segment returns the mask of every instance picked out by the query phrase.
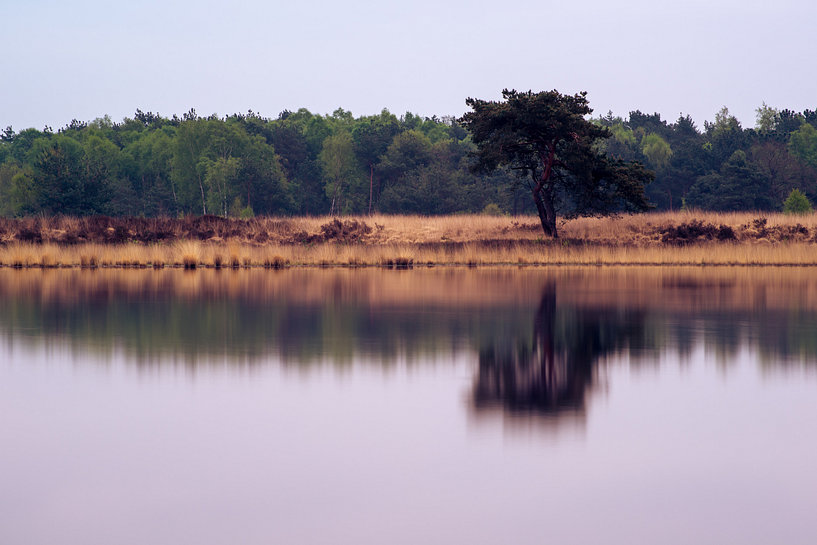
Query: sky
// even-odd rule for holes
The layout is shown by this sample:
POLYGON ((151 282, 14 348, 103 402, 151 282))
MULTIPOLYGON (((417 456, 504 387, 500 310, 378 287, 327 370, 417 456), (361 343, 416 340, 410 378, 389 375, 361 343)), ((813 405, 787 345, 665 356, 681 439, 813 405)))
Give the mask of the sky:
POLYGON ((303 107, 324 115, 341 107, 357 116, 378 113, 384 108, 399 115, 407 111, 426 117, 464 114, 466 97, 499 100, 503 88, 538 91, 554 89, 571 94, 585 90, 597 116, 610 112, 625 117, 636 108, 674 122, 681 114, 691 115, 701 129, 724 105, 747 127, 755 126, 755 110, 763 103, 781 109, 817 109, 817 71, 815 67, 817 2, 813 0, 584 0, 517 0, 513 2, 474 0, 351 0, 334 2, 311 0, 195 0, 0 0, 4 50, 0 58, 0 127, 58 129, 74 119, 89 121, 107 114, 115 121, 132 116, 137 108, 170 116, 194 109, 201 115, 254 111, 268 117, 303 107))

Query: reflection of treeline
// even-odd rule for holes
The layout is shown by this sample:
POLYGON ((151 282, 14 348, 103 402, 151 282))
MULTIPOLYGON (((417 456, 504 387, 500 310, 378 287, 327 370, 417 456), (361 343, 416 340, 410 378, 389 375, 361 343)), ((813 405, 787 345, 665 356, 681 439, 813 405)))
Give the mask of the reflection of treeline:
MULTIPOLYGON (((471 173, 469 155, 474 149, 468 133, 454 118, 422 118, 408 113, 399 118, 385 110, 377 115, 356 117, 341 108, 325 117, 303 109, 270 119, 251 113, 223 117, 200 117, 192 110, 178 119, 140 111, 118 123, 104 117, 89 123, 75 121, 58 131, 27 129, 17 132, 9 127, 0 136, 0 216, 46 214, 151 216, 206 213, 237 216, 380 212, 438 214, 461 212, 533 212, 527 195, 511 172, 501 172, 490 176, 471 173)), ((657 173, 646 192, 659 209, 677 209, 684 205, 715 210, 779 210, 791 189, 801 189, 813 202, 817 195, 817 113, 780 111, 763 106, 755 129, 746 129, 725 109, 700 131, 688 116, 671 123, 635 110, 626 120, 609 115, 595 120, 611 130, 605 151, 614 156, 643 162, 657 173)))
POLYGON ((810 365, 817 363, 817 311, 794 307, 788 310, 768 309, 759 308, 742 312, 707 311, 693 314, 689 313, 668 314, 661 321, 661 326, 652 325, 649 329, 652 336, 651 343, 643 348, 654 351, 664 345, 682 356, 689 356, 701 342, 708 354, 720 363, 734 363, 741 350, 748 347, 757 349, 762 362, 772 366, 806 363, 810 365))
POLYGON ((284 363, 303 364, 330 361, 336 365, 344 365, 363 358, 389 363, 404 359, 411 363, 422 357, 449 356, 475 339, 488 339, 500 329, 511 331, 521 328, 526 320, 517 307, 483 309, 436 307, 373 307, 362 303, 330 301, 323 304, 303 304, 283 299, 276 301, 226 297, 202 298, 156 297, 133 298, 113 293, 83 300, 58 300, 44 305, 40 299, 23 296, 6 297, 0 305, 0 333, 7 337, 22 333, 24 338, 42 342, 61 341, 81 350, 109 352, 117 348, 139 361, 161 363, 169 359, 191 362, 222 358, 229 362, 253 362, 279 357, 284 363))
POLYGON ((445 354, 467 347, 480 352, 480 361, 526 366, 545 352, 576 370, 585 368, 604 356, 625 353, 645 361, 666 350, 685 356, 701 344, 726 361, 743 347, 756 348, 769 363, 796 360, 817 361, 817 308, 800 295, 811 290, 807 272, 778 270, 766 278, 759 271, 715 271, 692 276, 687 271, 562 269, 486 270, 430 270, 404 272, 367 270, 217 271, 44 271, 36 273, 7 270, 0 272, 0 331, 7 337, 22 333, 38 342, 59 338, 81 349, 110 351, 118 347, 142 362, 173 357, 196 361, 200 356, 253 361, 275 355, 292 364, 328 360, 348 363, 362 356, 386 362, 445 354))

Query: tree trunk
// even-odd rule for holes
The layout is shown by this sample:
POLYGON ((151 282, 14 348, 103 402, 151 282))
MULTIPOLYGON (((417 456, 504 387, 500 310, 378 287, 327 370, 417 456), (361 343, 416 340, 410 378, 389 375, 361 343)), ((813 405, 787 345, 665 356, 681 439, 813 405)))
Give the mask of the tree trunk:
MULTIPOLYGON (((169 182, 173 198, 174 203, 176 210, 173 211, 178 212, 178 201, 175 189, 175 185, 172 178, 169 178, 169 182)), ((155 180, 155 183, 158 187, 160 179, 157 173, 155 180)))
POLYGON ((202 200, 203 211, 203 215, 207 215, 206 205, 205 198, 205 194, 203 189, 203 185, 201 181, 201 178, 199 176, 199 182, 202 200))
POLYGON ((520 208, 519 201, 521 192, 514 188, 513 193, 513 210, 512 215, 515 217, 520 214, 520 208))
POLYGON ((370 189, 369 204, 368 215, 372 215, 372 208, 373 186, 373 163, 369 162, 370 170, 370 189))
POLYGON ((340 188, 341 182, 340 180, 336 180, 335 186, 332 198, 332 203, 330 209, 330 216, 335 216, 335 207, 336 201, 338 204, 338 208, 340 208, 340 188))
POLYGON ((556 141, 554 140, 545 150, 540 151, 540 157, 543 168, 542 172, 538 179, 535 170, 530 173, 534 179, 534 186, 532 190, 533 196, 543 229, 545 235, 557 239, 558 235, 556 227, 556 216, 553 204, 552 185, 547 185, 551 177, 555 161, 556 141))
POLYGON ((542 193, 535 188, 532 192, 542 226, 544 234, 555 239, 559 237, 558 236, 556 225, 556 216, 552 201, 546 194, 544 199, 542 193))
MULTIPOLYGON (((203 215, 207 215, 206 205, 205 198, 205 193, 203 187, 203 181, 200 174, 194 163, 194 170, 196 173, 200 189, 201 194, 203 211, 203 215)), ((196 155, 193 148, 192 144, 188 145, 190 152, 191 156, 194 162, 196 155)))

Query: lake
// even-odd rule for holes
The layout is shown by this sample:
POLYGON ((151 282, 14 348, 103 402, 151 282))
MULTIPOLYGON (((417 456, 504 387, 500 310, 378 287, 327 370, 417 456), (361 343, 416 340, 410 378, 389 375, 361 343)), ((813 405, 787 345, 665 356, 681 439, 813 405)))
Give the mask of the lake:
POLYGON ((817 273, 806 268, 436 268, 407 270, 293 269, 278 271, 0 270, 0 544, 366 544, 507 543, 814 544, 817 535, 817 273))

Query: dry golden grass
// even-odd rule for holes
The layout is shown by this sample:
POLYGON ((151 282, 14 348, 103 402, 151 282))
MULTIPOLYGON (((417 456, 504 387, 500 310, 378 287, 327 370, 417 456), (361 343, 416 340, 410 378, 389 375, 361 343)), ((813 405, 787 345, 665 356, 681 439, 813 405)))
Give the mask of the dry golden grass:
MULTIPOLYGON (((333 217, 326 216, 285 218, 265 217, 243 220, 212 217, 174 219, 39 217, 14 220, 0 218, 0 243, 25 242, 70 244, 139 242, 145 244, 189 240, 244 244, 283 244, 337 241, 382 244, 462 243, 492 240, 535 241, 543 238, 538 218, 534 216, 503 217, 471 214, 443 216, 403 216, 385 215, 333 217)), ((642 214, 605 218, 584 218, 559 221, 560 236, 564 239, 605 244, 643 244, 660 243, 666 228, 696 221, 733 228, 738 240, 763 238, 753 225, 756 220, 765 218, 770 237, 778 236, 777 227, 787 231, 797 226, 809 232, 811 239, 817 232, 817 214, 798 216, 757 212, 723 213, 685 211, 642 214)))
POLYGON ((757 234, 752 224, 757 220, 765 217, 767 228, 804 226, 813 237, 817 232, 817 214, 797 215, 786 215, 779 213, 753 212, 732 212, 728 213, 693 211, 660 212, 644 214, 624 215, 618 217, 598 218, 579 218, 563 222, 561 226, 560 237, 568 239, 580 239, 587 242, 615 244, 654 244, 661 243, 661 231, 668 226, 676 226, 697 221, 717 226, 725 225, 736 231, 738 242, 757 234))
MULTIPOLYGON (((477 215, 421 216, 372 215, 374 216, 343 217, 343 221, 360 221, 373 229, 359 238, 361 242, 384 244, 417 244, 443 242, 469 242, 491 240, 539 240, 544 238, 538 218, 534 216, 509 217, 477 215)), ((793 216, 776 213, 747 212, 725 213, 692 211, 627 215, 603 218, 580 218, 559 221, 560 238, 594 243, 617 244, 645 244, 661 242, 660 232, 662 228, 697 221, 717 226, 726 225, 737 231, 751 231, 753 222, 760 218, 766 218, 769 229, 779 226, 792 227, 800 224, 813 234, 817 234, 817 214, 793 216)), ((304 217, 283 220, 270 218, 257 220, 257 229, 268 234, 271 242, 279 238, 282 222, 288 225, 286 231, 316 234, 333 218, 325 217, 304 217)))
MULTIPOLYGON (((471 215, 434 217, 378 215, 337 220, 328 217, 266 218, 235 222, 220 235, 211 227, 221 225, 218 218, 203 227, 205 234, 215 233, 208 239, 185 237, 182 228, 172 223, 164 226, 179 236, 164 242, 151 243, 137 242, 114 243, 81 242, 66 245, 48 241, 53 233, 88 227, 86 218, 42 218, 24 227, 30 238, 38 233, 44 242, 20 242, 6 234, 0 247, 0 267, 158 268, 281 268, 289 266, 325 266, 402 268, 437 265, 475 266, 497 265, 817 265, 817 215, 787 216, 780 214, 677 212, 644 214, 609 218, 583 218, 561 222, 559 240, 543 238, 537 217, 503 217, 471 215)), ((119 225, 105 228, 107 233, 125 228, 119 225)))
POLYGON ((441 265, 469 266, 498 265, 777 265, 817 266, 817 244, 800 242, 724 243, 693 244, 682 246, 656 245, 575 245, 556 243, 534 243, 526 242, 486 245, 475 243, 430 246, 406 244, 347 244, 325 243, 309 245, 234 245, 225 250, 220 244, 184 241, 167 245, 144 245, 134 244, 112 245, 87 244, 62 247, 24 243, 13 243, 0 248, 0 266, 16 267, 140 268, 144 267, 217 268, 280 268, 287 266, 411 267, 441 265))

